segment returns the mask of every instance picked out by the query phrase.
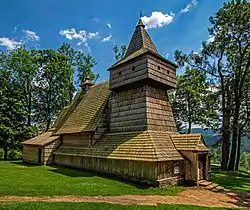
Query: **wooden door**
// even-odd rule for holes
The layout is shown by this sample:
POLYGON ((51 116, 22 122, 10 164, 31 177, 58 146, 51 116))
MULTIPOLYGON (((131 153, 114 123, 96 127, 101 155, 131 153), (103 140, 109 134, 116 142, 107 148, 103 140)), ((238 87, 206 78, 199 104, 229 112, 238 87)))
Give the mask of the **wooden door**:
POLYGON ((38 164, 41 164, 41 160, 42 156, 41 158, 42 154, 42 149, 40 148, 38 148, 38 164))
POLYGON ((205 179, 205 175, 206 159, 206 155, 202 154, 201 153, 198 157, 198 176, 199 176, 198 180, 202 180, 205 179))
POLYGON ((199 176, 199 180, 205 179, 204 178, 204 167, 202 161, 199 160, 198 164, 199 176))

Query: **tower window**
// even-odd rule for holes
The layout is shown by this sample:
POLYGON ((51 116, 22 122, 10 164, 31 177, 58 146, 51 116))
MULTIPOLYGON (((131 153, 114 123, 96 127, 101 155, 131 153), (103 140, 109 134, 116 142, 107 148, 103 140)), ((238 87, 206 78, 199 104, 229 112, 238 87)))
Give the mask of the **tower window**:
POLYGON ((134 65, 132 68, 132 71, 136 70, 135 69, 134 65))
POLYGON ((167 70, 167 74, 169 74, 169 70, 167 70))
POLYGON ((119 75, 121 75, 121 72, 119 72, 119 75))
POLYGON ((158 70, 160 70, 160 66, 158 66, 158 70))

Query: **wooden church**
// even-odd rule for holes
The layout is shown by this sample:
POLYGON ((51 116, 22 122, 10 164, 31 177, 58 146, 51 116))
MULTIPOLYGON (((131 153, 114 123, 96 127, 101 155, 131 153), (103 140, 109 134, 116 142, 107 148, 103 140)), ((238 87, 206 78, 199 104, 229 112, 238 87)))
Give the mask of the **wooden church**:
POLYGON ((186 181, 191 181, 198 184, 198 180, 209 179, 210 165, 210 155, 201 134, 178 134, 168 96, 166 91, 176 87, 176 65, 160 55, 148 34, 142 21, 139 20, 124 57, 108 69, 110 73, 110 80, 94 85, 88 78, 81 86, 82 90, 77 94, 73 102, 63 109, 51 130, 27 141, 23 142, 23 161, 42 164, 52 164, 84 170, 90 170, 100 173, 116 175, 122 178, 151 184, 155 186, 176 185, 186 181))

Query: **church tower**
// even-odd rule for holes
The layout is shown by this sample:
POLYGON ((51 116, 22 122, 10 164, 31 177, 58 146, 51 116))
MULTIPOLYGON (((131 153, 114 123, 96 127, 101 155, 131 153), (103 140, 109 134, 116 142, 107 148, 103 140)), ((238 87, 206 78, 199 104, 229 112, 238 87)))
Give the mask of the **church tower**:
POLYGON ((110 122, 109 126, 110 132, 121 132, 140 131, 151 130, 158 131, 177 132, 176 125, 173 116, 172 109, 170 105, 167 90, 172 89, 176 87, 176 65, 163 57, 159 54, 154 44, 149 36, 141 19, 140 19, 136 27, 125 55, 123 58, 109 68, 110 76, 110 88, 113 92, 111 100, 111 105, 110 122))

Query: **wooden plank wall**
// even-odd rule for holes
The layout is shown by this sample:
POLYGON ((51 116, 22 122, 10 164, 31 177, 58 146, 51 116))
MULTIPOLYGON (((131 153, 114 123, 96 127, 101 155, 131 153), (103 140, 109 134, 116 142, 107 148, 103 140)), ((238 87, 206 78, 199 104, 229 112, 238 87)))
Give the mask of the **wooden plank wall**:
POLYGON ((26 162, 34 163, 38 163, 38 148, 40 147, 36 146, 28 145, 23 145, 23 161, 26 162))
POLYGON ((64 166, 73 168, 93 170, 98 172, 112 174, 124 177, 136 178, 142 180, 146 180, 154 182, 157 178, 158 177, 156 173, 157 163, 155 162, 138 161, 118 160, 112 159, 94 158, 82 157, 78 156, 60 155, 56 154, 55 156, 54 163, 64 166))
POLYGON ((177 132, 176 124, 173 115, 171 105, 170 105, 168 96, 165 88, 159 87, 155 87, 147 85, 146 88, 146 92, 147 120, 147 126, 148 130, 155 130, 162 131, 177 132))
POLYGON ((118 92, 117 91, 111 99, 111 109, 109 126, 111 132, 122 132, 131 131, 146 130, 146 126, 147 122, 146 117, 146 86, 140 86, 142 87, 133 88, 129 90, 125 90, 118 92))
POLYGON ((196 182, 198 177, 197 176, 198 172, 197 157, 197 153, 195 153, 191 151, 179 151, 185 158, 186 156, 185 163, 185 180, 189 180, 194 181, 196 182))
POLYGON ((46 164, 52 164, 53 162, 53 151, 55 151, 61 143, 59 139, 57 140, 56 140, 50 143, 45 146, 44 147, 42 151, 43 151, 42 154, 43 160, 45 165, 46 164))
POLYGON ((91 133, 89 132, 85 132, 80 135, 81 134, 68 134, 62 135, 62 143, 63 145, 76 146, 89 146, 91 142, 91 133))
POLYGON ((147 71, 147 61, 148 59, 146 55, 145 55, 138 58, 126 63, 126 64, 119 66, 116 68, 110 70, 110 89, 112 89, 128 84, 139 81, 148 77, 147 71))
POLYGON ((166 62, 165 62, 160 59, 156 57, 151 55, 147 55, 148 61, 147 59, 148 77, 154 80, 169 86, 175 88, 176 88, 177 81, 176 78, 176 70, 174 66, 166 62))

